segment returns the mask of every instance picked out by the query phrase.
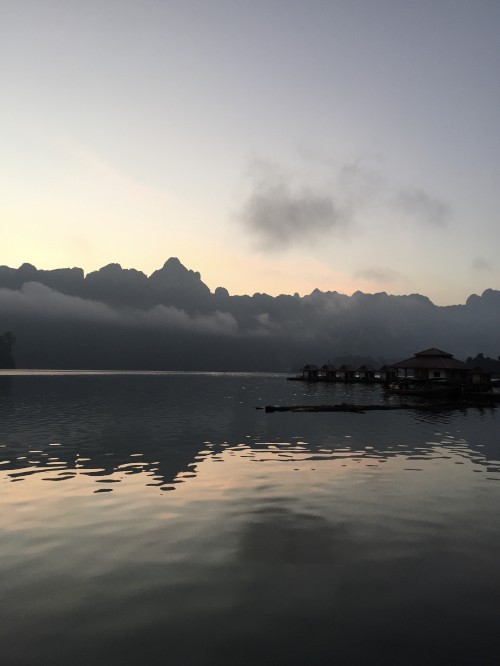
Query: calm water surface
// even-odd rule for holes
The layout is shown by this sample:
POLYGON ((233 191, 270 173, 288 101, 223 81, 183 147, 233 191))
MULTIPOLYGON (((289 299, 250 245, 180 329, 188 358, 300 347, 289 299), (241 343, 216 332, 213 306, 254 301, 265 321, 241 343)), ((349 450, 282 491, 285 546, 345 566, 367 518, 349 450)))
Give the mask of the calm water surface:
POLYGON ((356 402, 366 404, 385 400, 378 388, 306 385, 271 375, 61 373, 32 375, 0 376, 0 651, 2 665, 227 664, 497 664, 500 658, 500 412, 491 408, 433 414, 408 411, 349 413, 266 413, 254 407, 269 404, 356 402))

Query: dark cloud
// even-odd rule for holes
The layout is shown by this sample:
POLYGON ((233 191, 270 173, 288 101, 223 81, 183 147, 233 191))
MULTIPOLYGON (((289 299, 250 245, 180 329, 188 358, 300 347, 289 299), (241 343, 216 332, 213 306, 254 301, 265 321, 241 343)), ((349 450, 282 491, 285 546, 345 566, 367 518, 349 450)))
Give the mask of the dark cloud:
POLYGON ((473 270, 482 272, 491 271, 492 267, 491 263, 485 258, 480 255, 473 260, 472 265, 473 270))
POLYGON ((355 276, 369 280, 376 283, 401 282, 405 280, 405 277, 397 271, 386 267, 367 267, 356 272, 355 276))
POLYGON ((346 225, 347 221, 345 213, 340 210, 329 193, 296 183, 292 177, 268 163, 259 162, 252 165, 250 176, 250 192, 241 212, 240 216, 244 224, 256 237, 259 249, 270 250, 281 249, 296 244, 318 240, 323 236, 346 225))
POLYGON ((450 207, 443 201, 420 187, 403 187, 388 180, 378 171, 357 163, 347 163, 336 168, 330 165, 321 164, 322 178, 310 171, 297 175, 264 160, 254 160, 248 170, 249 191, 238 216, 246 228, 253 236, 259 249, 274 251, 305 243, 316 243, 330 239, 332 235, 358 227, 362 229, 365 221, 374 215, 380 219, 392 218, 396 212, 398 223, 402 217, 418 224, 424 224, 438 228, 446 225, 450 217, 450 207))
POLYGON ((450 210, 447 204, 420 188, 411 188, 401 190, 393 197, 393 204, 405 214, 409 215, 419 221, 433 226, 442 227, 448 222, 450 214, 450 210))

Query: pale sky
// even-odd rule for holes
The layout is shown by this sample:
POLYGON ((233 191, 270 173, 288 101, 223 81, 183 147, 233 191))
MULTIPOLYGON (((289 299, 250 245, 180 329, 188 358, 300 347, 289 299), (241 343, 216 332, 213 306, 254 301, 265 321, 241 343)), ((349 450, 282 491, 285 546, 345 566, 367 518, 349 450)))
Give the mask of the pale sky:
POLYGON ((427 294, 436 304, 463 303, 469 294, 500 285, 500 1, 489 0, 0 0, 0 264, 16 267, 26 261, 44 269, 79 266, 87 272, 113 262, 151 274, 172 255, 200 274, 211 290, 223 285, 232 293, 309 293, 314 287, 350 294, 354 291, 427 294))

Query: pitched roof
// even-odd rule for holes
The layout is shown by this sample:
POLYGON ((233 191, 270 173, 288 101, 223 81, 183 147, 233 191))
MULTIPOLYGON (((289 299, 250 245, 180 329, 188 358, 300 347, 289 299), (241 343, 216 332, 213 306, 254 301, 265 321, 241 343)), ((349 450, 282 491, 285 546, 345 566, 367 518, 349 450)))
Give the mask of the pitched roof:
POLYGON ((414 355, 417 357, 439 357, 452 358, 453 355, 447 352, 440 350, 436 348, 430 348, 420 352, 418 352, 414 355))
POLYGON ((432 348, 416 353, 413 357, 394 364, 393 368, 432 368, 458 370, 471 370, 470 366, 464 362, 454 358, 453 355, 436 348, 432 348))

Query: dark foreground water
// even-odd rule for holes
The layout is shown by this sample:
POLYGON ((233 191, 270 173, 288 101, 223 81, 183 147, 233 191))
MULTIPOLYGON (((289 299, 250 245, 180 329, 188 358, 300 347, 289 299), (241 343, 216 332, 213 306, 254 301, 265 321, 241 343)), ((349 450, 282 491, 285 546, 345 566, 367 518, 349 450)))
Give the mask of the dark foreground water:
POLYGON ((398 411, 365 413, 265 413, 253 407, 271 403, 382 402, 380 389, 300 384, 277 376, 143 373, 0 377, 0 661, 4 666, 25 665, 232 664, 499 664, 500 656, 500 411, 475 409, 437 414, 398 411))

